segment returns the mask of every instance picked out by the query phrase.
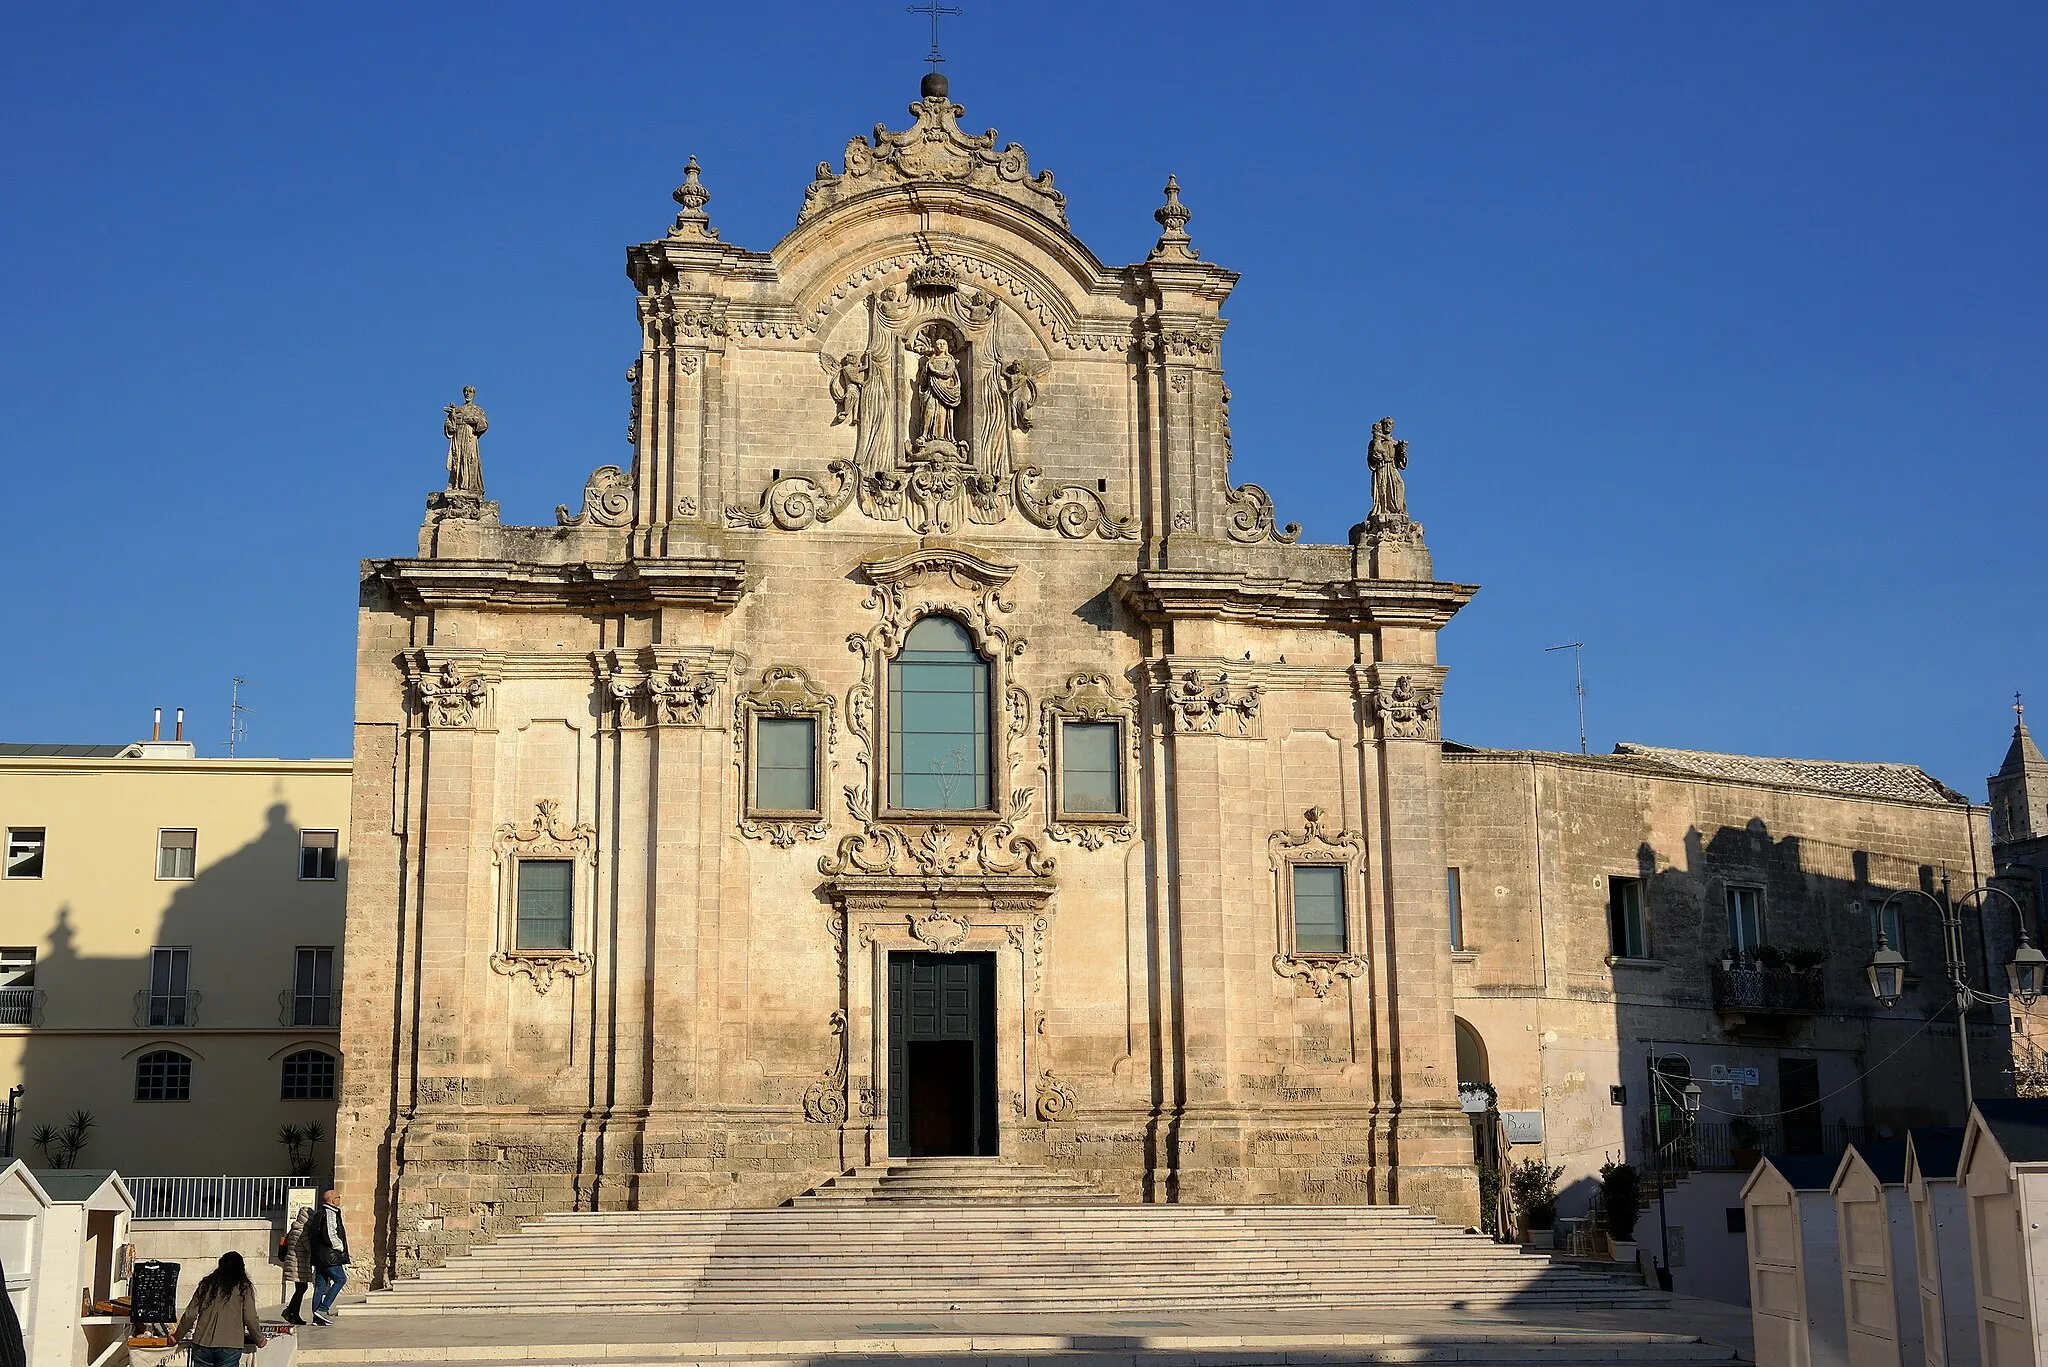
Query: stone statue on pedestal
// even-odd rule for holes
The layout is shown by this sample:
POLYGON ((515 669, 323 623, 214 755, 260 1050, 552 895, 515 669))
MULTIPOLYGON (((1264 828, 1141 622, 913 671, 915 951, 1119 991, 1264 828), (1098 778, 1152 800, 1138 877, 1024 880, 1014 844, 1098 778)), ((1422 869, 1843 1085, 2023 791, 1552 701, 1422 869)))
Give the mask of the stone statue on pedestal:
POLYGON ((919 370, 917 382, 922 408, 920 428, 916 448, 920 451, 940 446, 951 448, 955 445, 954 426, 955 410, 960 406, 963 394, 959 364, 952 352, 950 341, 942 334, 932 338, 919 370))
POLYGON ((480 460, 480 437, 488 428, 487 415, 474 401, 476 389, 465 385, 463 404, 445 406, 444 436, 449 440, 448 466, 449 480, 447 491, 450 495, 466 495, 481 500, 485 492, 480 460))
POLYGON ((1403 527, 1409 523, 1403 475, 1408 463, 1407 442, 1393 439, 1394 418, 1384 417, 1374 425, 1368 452, 1368 465, 1371 473, 1372 503, 1367 525, 1373 529, 1403 527))

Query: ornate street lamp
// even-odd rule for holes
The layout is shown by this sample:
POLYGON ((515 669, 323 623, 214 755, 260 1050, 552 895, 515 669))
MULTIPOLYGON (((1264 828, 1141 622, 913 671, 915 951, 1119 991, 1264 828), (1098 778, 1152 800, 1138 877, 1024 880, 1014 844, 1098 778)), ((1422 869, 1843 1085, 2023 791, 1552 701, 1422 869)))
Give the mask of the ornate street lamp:
POLYGON ((1696 1116, 1701 1108, 1703 1093, 1696 1081, 1689 1081, 1681 1094, 1683 1109, 1688 1115, 1696 1116))
POLYGON ((1888 1010, 1903 996, 1907 960, 1889 944, 1883 930, 1887 915, 1902 898, 1918 898, 1933 906, 1943 925, 1946 967, 1955 1000, 1966 1110, 1973 1102, 1968 1050, 1967 1012, 1979 1001, 1990 1003, 1998 999, 1975 991, 1969 982, 1962 929, 1962 906, 1970 901, 1996 895, 2011 906, 2018 932, 2018 946, 2006 970, 2010 997, 2029 1008, 2048 988, 2048 957, 2032 944, 2022 905, 2003 889, 1989 886, 1969 890, 1959 898, 1951 898, 1949 879, 1943 877, 1940 898, 1919 889, 1907 889, 1891 894, 1880 907, 1878 944, 1865 970, 1875 999, 1888 1010))

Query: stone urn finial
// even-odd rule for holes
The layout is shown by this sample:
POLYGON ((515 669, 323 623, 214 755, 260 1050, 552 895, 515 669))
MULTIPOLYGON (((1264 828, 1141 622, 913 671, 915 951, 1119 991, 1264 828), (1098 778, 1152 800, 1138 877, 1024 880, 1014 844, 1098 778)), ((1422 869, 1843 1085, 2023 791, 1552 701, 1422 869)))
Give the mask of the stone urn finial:
POLYGON ((701 184, 699 163, 692 154, 686 164, 683 183, 672 192, 672 196, 682 209, 668 235, 673 238, 698 238, 708 240, 718 239, 718 232, 712 225, 704 207, 712 196, 701 184))
POLYGON ((1193 215, 1180 201, 1180 189, 1175 176, 1170 175, 1164 190, 1165 202, 1153 215, 1162 228, 1162 235, 1150 254, 1149 259, 1155 261, 1173 259, 1192 261, 1198 259, 1199 253, 1192 246, 1186 225, 1193 215))

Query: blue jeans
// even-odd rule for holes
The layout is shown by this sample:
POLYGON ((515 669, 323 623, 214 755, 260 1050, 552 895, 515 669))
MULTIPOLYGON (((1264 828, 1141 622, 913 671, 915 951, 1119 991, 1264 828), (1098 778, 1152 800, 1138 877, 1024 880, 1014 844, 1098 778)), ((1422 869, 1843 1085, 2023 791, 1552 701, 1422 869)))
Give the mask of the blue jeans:
MULTIPOLYGON (((345 1266, 315 1268, 313 1299, 313 1310, 317 1314, 330 1310, 347 1280, 347 1270, 345 1266)), ((196 1361, 192 1367, 202 1367, 196 1361)))
POLYGON ((191 1367, 239 1367, 243 1360, 244 1349, 229 1347, 211 1347, 195 1345, 190 1350, 191 1367))

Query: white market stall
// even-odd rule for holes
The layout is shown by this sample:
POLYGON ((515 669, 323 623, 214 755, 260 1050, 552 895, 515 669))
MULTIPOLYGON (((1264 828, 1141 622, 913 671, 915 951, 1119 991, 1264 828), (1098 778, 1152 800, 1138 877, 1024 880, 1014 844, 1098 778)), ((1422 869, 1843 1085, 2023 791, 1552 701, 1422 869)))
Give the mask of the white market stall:
POLYGON ((1975 1293, 1971 1268, 1966 1200, 1956 1180, 1964 1130, 1961 1126, 1914 1128, 1908 1135, 1905 1183, 1914 1218, 1915 1266, 1925 1367, 1980 1367, 1975 1320, 1975 1293))
POLYGON ((1838 1164, 1819 1156, 1768 1156, 1760 1160, 1742 1189, 1748 1240, 1752 1319, 1757 1367, 1849 1367, 1843 1311, 1840 1254, 1831 1184, 1838 1164))
POLYGON ((1905 1141, 1854 1144, 1845 1151, 1831 1184, 1839 1239, 1847 1351, 1851 1367, 1920 1367, 1922 1360, 1919 1301, 1915 1268, 1912 1207, 1904 1186, 1906 1147, 1905 1141))
POLYGON ((1979 1350, 1983 1367, 2028 1367, 2048 1361, 2048 1232, 2041 1227, 2048 1219, 2048 1099, 1979 1099, 1966 1126, 1957 1179, 1967 1199, 1979 1350))

